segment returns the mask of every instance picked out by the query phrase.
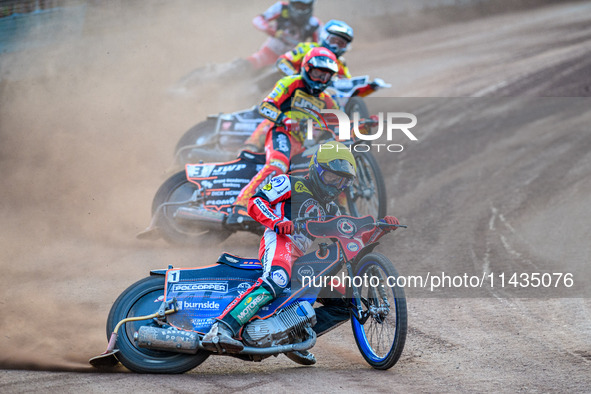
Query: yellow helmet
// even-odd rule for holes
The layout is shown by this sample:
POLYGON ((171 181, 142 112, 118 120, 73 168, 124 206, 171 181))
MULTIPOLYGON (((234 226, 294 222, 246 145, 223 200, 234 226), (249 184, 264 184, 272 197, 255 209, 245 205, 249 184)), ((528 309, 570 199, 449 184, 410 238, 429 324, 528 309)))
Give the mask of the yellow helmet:
POLYGON ((315 196, 326 203, 333 200, 346 188, 351 185, 356 175, 356 164, 355 159, 348 147, 341 143, 336 141, 331 141, 320 146, 311 159, 309 167, 309 175, 315 196))

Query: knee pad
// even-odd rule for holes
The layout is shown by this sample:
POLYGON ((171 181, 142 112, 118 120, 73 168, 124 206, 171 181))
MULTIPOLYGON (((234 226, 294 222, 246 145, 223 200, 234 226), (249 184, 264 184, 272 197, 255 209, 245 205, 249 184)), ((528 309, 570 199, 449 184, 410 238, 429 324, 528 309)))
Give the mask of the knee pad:
POLYGON ((279 296, 288 285, 290 281, 290 276, 284 268, 278 267, 273 267, 269 273, 263 279, 263 287, 268 286, 270 291, 272 291, 275 297, 279 296))

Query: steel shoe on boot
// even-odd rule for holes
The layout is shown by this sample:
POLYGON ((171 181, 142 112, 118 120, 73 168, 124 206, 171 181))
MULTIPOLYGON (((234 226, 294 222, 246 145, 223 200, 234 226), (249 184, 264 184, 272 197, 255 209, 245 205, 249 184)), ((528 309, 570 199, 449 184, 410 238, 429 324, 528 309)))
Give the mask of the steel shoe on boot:
POLYGON ((232 211, 228 216, 226 220, 226 225, 232 225, 241 224, 247 222, 253 222, 254 220, 248 215, 246 207, 239 205, 234 205, 232 208, 232 211))
POLYGON ((307 366, 316 364, 317 361, 314 355, 306 350, 302 351, 296 351, 290 352, 285 354, 289 359, 301 365, 305 365, 307 366))
POLYGON ((228 353, 238 353, 244 349, 244 345, 239 341, 233 338, 233 332, 226 325, 221 322, 216 322, 202 340, 202 345, 208 350, 220 353, 224 351, 228 353))

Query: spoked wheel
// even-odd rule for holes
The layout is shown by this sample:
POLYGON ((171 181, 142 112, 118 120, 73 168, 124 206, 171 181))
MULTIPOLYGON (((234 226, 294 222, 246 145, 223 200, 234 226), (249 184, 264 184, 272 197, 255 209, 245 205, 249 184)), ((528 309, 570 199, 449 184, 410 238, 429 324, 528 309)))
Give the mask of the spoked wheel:
MULTIPOLYGON (((407 331, 407 311, 405 295, 402 288, 395 286, 398 273, 388 258, 378 253, 370 253, 361 259, 356 268, 356 277, 367 278, 359 289, 361 298, 362 308, 368 319, 362 324, 354 316, 351 320, 354 336, 358 347, 363 357, 373 368, 385 370, 394 366, 399 359, 404 347, 407 331)), ((353 299, 354 305, 357 300, 353 299)))
POLYGON ((166 240, 171 243, 183 245, 190 245, 221 242, 230 236, 232 232, 222 229, 221 224, 219 230, 215 231, 198 227, 198 223, 182 221, 178 219, 175 214, 179 208, 195 206, 190 200, 199 187, 187 180, 185 171, 180 171, 172 176, 164 182, 155 195, 152 206, 152 215, 157 214, 157 225, 162 236, 166 240))
POLYGON ((349 187, 347 196, 349 212, 352 216, 359 217, 370 215, 377 219, 384 217, 386 215, 387 207, 386 189, 380 169, 374 157, 368 152, 354 153, 357 167, 357 176, 353 184, 349 187))
MULTIPOLYGON (((133 338, 134 334, 138 331, 141 326, 156 324, 150 320, 141 320, 143 321, 127 322, 119 329, 116 347, 120 350, 116 354, 117 359, 126 367, 132 371, 139 373, 181 373, 191 370, 207 359, 210 353, 201 351, 194 355, 159 351, 137 347, 133 338)), ((151 276, 138 281, 123 292, 114 303, 109 314, 107 322, 107 338, 110 338, 111 334, 118 323, 125 318, 149 315, 157 311, 163 296, 165 280, 164 276, 151 276)))

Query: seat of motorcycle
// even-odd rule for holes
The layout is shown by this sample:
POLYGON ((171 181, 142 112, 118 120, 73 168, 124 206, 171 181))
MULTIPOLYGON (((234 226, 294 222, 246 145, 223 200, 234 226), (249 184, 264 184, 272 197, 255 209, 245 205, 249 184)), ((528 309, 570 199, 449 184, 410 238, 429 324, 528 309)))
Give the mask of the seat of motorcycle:
POLYGON ((266 153, 257 153, 246 150, 242 150, 239 155, 239 158, 242 159, 252 162, 256 164, 265 164, 266 160, 266 153))
POLYGON ((237 268, 246 269, 261 269, 262 267, 260 260, 253 258, 242 258, 228 253, 224 253, 218 258, 217 263, 224 264, 237 268))

